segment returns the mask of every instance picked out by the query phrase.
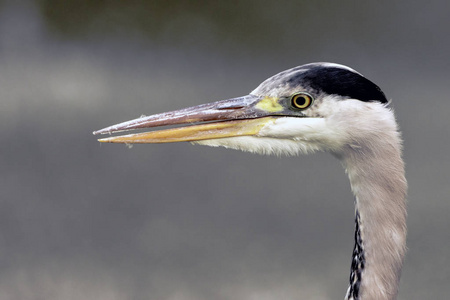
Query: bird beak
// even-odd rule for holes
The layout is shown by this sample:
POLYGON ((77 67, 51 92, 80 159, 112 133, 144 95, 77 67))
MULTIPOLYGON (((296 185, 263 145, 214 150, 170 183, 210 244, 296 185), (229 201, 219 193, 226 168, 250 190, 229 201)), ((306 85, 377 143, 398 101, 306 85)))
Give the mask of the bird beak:
POLYGON ((163 143, 204 140, 240 136, 257 135, 264 126, 273 122, 273 115, 280 114, 283 110, 283 106, 278 103, 278 98, 264 97, 260 97, 252 95, 245 96, 187 108, 175 111, 157 114, 136 119, 118 124, 93 132, 94 135, 99 134, 104 134, 137 129, 171 125, 186 125, 182 127, 168 129, 99 139, 100 142, 119 143, 163 143), (191 125, 194 123, 201 123, 196 125, 191 125))

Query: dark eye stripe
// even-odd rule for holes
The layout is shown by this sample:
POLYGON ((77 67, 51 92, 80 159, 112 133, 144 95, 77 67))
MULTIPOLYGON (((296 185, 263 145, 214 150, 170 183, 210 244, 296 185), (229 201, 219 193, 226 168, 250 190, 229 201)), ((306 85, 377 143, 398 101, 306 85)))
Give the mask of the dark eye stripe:
POLYGON ((346 69, 335 67, 314 66, 306 71, 299 72, 291 77, 288 81, 291 86, 296 86, 300 83, 307 85, 316 92, 323 92, 330 94, 338 95, 367 102, 372 101, 378 101, 382 103, 387 103, 388 101, 385 95, 377 85, 363 76, 359 74, 346 69))

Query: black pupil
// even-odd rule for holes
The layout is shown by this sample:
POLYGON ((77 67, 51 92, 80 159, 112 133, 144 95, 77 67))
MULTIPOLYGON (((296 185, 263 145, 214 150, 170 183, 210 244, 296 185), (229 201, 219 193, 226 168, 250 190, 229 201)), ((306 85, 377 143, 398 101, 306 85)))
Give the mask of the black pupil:
POLYGON ((298 96, 297 98, 296 96, 295 103, 296 105, 302 107, 306 104, 306 97, 304 96, 298 96))

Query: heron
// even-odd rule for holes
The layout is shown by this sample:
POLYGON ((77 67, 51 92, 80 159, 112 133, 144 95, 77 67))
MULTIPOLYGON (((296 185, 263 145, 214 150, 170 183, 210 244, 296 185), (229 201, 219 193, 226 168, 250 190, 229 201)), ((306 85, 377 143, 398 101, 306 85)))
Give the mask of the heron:
POLYGON ((171 125, 179 125, 179 127, 104 138, 98 141, 112 143, 153 143, 188 142, 215 147, 219 146, 261 154, 293 155, 324 151, 329 152, 340 160, 349 178, 355 205, 355 242, 352 254, 349 284, 345 297, 349 300, 391 300, 397 297, 402 265, 406 250, 406 206, 407 184, 402 156, 402 139, 390 101, 377 85, 352 68, 339 64, 322 62, 306 64, 283 71, 265 80, 249 94, 244 96, 142 117, 98 130, 93 134, 104 134, 143 128, 171 125))

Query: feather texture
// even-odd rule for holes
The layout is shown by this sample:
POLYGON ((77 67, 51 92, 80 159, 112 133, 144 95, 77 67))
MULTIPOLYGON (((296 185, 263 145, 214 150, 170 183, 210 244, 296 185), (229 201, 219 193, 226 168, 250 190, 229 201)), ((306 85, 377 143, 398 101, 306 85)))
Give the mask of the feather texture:
POLYGON ((348 174, 353 192, 356 198, 356 207, 359 213, 359 227, 365 259, 365 267, 362 272, 358 296, 348 293, 345 299, 382 300, 392 300, 396 298, 402 263, 405 252, 406 234, 406 206, 405 202, 407 186, 404 174, 404 165, 401 156, 402 151, 400 134, 398 130, 393 111, 384 104, 377 102, 366 102, 329 95, 318 100, 314 108, 305 112, 309 118, 281 117, 265 126, 257 136, 246 136, 200 141, 194 143, 209 146, 219 146, 262 154, 289 155, 305 154, 317 151, 329 151, 340 159, 348 174))

